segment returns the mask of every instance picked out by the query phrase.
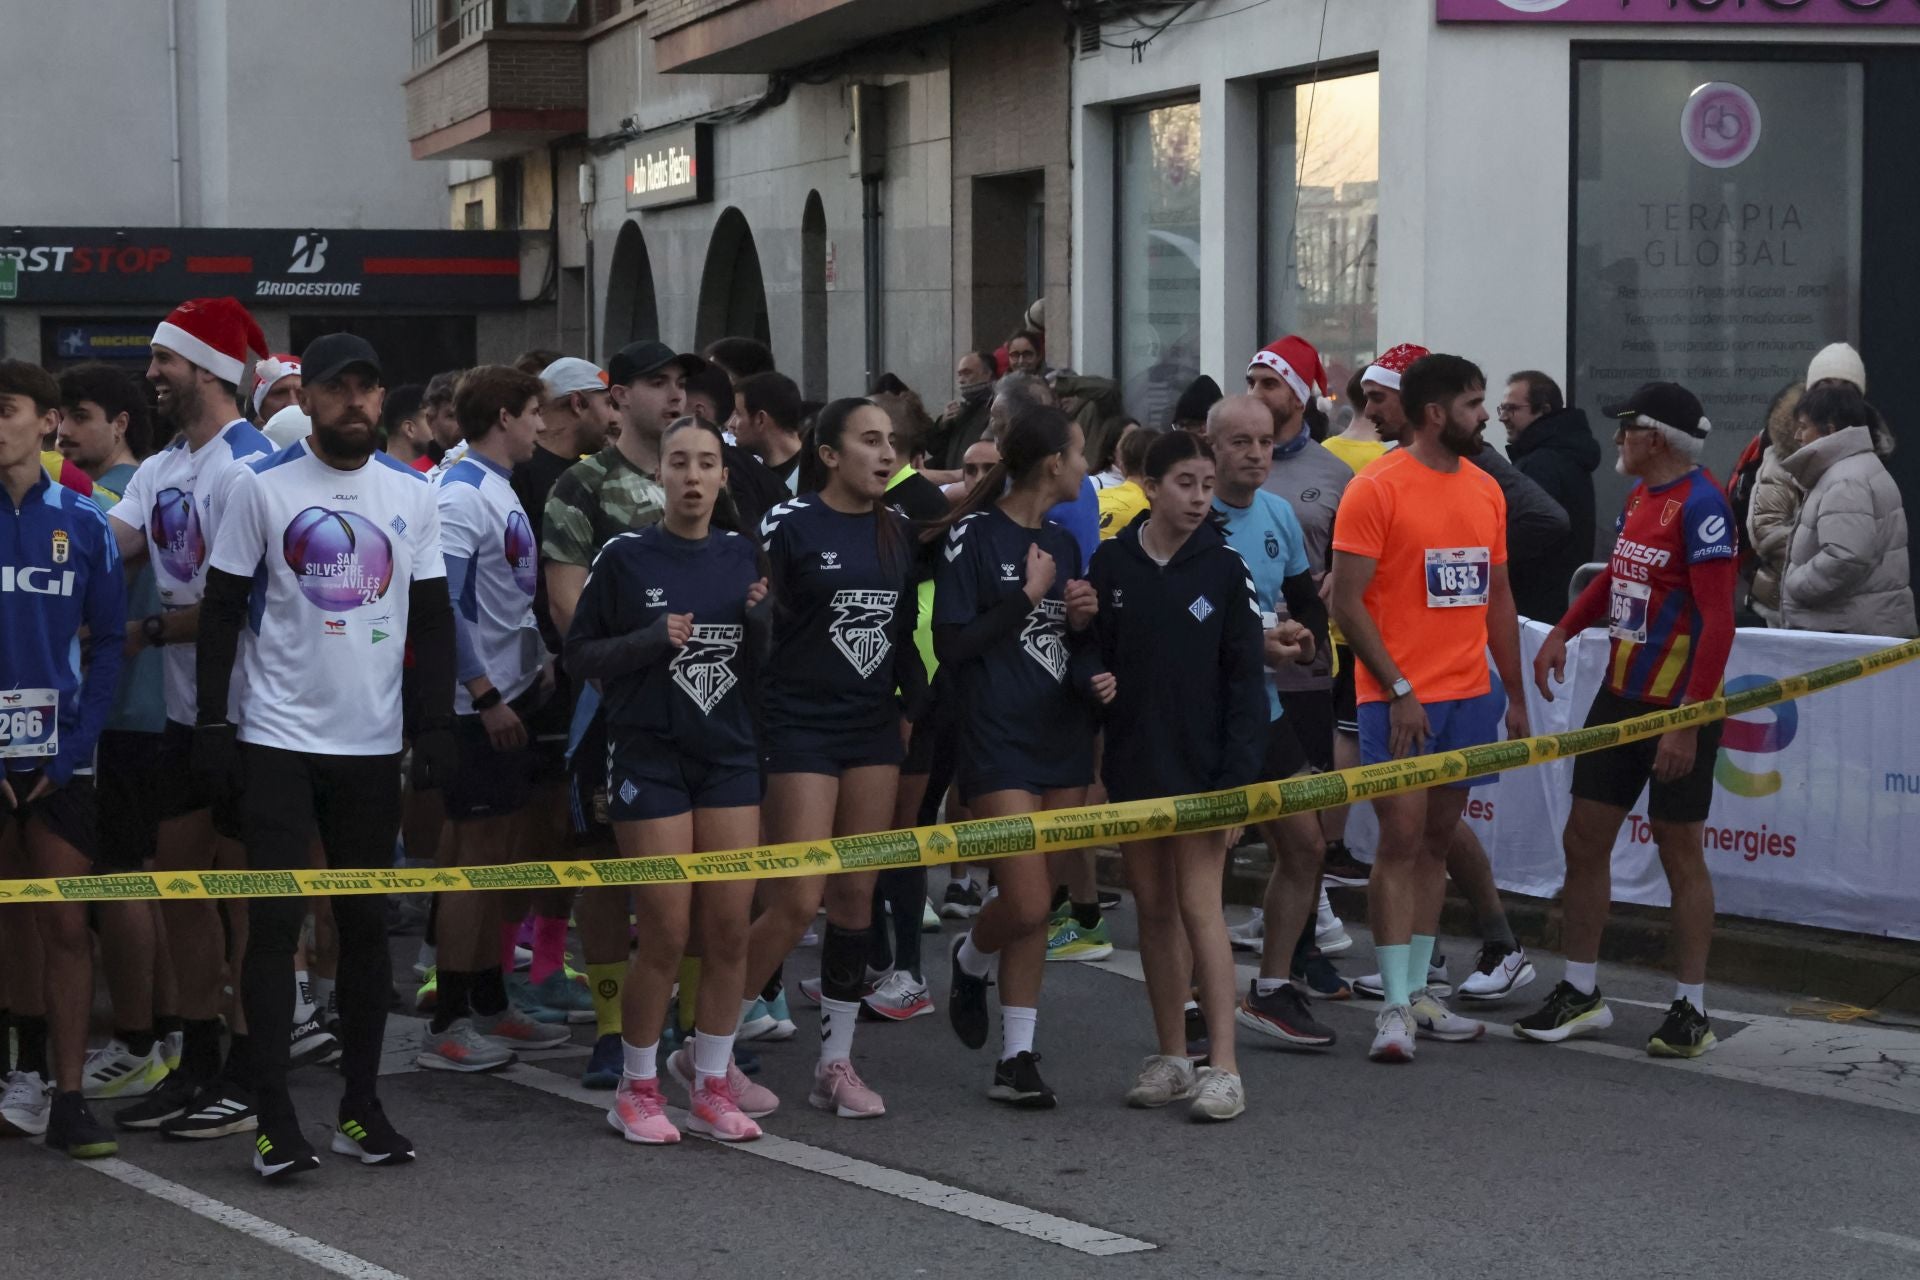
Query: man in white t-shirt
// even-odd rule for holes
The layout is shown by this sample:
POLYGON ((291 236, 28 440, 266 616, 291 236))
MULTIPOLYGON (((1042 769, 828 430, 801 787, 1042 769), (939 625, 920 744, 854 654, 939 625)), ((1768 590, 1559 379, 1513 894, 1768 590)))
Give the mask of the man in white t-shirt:
MULTIPOLYGON (((454 640, 434 491, 419 474, 375 451, 382 392, 377 355, 360 337, 331 333, 304 352, 300 403, 314 422, 312 436, 242 471, 210 555, 197 664, 198 712, 193 743, 193 771, 211 788, 238 792, 242 840, 255 876, 305 869, 316 830, 330 869, 390 867, 400 818, 403 654, 410 643, 421 688, 423 729, 415 743, 432 782, 443 784, 456 768, 450 729, 454 640), (239 655, 239 697, 230 700, 229 673, 239 655)), ((385 1118, 375 1087, 391 986, 383 895, 339 895, 332 900, 340 947, 336 990, 342 1030, 344 1093, 331 1149, 371 1165, 410 1161, 414 1149, 385 1118)), ((255 1044, 254 1080, 259 1117, 254 1170, 274 1180, 319 1166, 301 1131, 285 1084, 295 991, 286 980, 308 904, 290 893, 252 899, 244 972, 244 1006, 255 1044)))
MULTIPOLYGON (((193 299, 178 306, 155 331, 147 377, 156 391, 160 412, 180 434, 142 463, 108 517, 122 557, 131 566, 150 560, 162 610, 130 626, 142 645, 161 649, 166 717, 153 793, 161 803, 153 866, 155 874, 238 865, 237 824, 229 804, 218 803, 188 770, 196 695, 196 638, 209 550, 225 517, 229 490, 248 462, 272 452, 267 438, 235 413, 235 387, 243 381, 248 351, 265 354, 266 341, 249 313, 232 298, 193 299)), ((222 975, 227 962, 221 921, 210 901, 168 900, 159 904, 185 1032, 179 1066, 149 1094, 114 1117, 121 1128, 160 1130, 172 1136, 207 1138, 253 1129, 255 1118, 250 1087, 250 1040, 243 1019, 232 1018, 234 1033, 224 1067, 221 1056, 221 1015, 229 1011, 222 975)))

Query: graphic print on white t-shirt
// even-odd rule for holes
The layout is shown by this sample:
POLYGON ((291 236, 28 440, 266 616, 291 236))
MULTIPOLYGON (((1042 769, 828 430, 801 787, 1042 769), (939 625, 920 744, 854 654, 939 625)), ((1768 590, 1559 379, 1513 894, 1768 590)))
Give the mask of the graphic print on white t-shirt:
MULTIPOLYGON (((503 697, 511 701, 534 683, 548 657, 532 610, 539 565, 530 523, 506 471, 478 453, 471 453, 446 471, 435 488, 443 559, 470 561, 464 591, 452 602, 484 671, 503 697)), ((471 696, 463 682, 455 681, 455 714, 471 714, 471 696)))
POLYGON ((412 583, 444 576, 435 492, 422 476, 380 452, 352 472, 322 464, 304 440, 254 464, 235 483, 209 558, 213 569, 256 578, 249 610, 253 640, 242 648, 244 691, 235 703, 243 742, 315 754, 359 756, 394 754, 402 748, 400 691, 412 583))
MULTIPOLYGON (((197 450, 190 448, 184 435, 140 464, 121 499, 108 513, 110 519, 145 534, 162 609, 169 612, 197 605, 203 596, 207 561, 232 484, 248 464, 273 452, 270 442, 245 420, 235 420, 197 450)), ((167 719, 190 726, 196 719, 195 645, 181 642, 161 650, 167 719)))

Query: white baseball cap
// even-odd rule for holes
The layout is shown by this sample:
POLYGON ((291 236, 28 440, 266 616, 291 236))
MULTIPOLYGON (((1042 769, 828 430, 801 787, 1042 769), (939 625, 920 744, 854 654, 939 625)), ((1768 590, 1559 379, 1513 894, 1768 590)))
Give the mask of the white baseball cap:
POLYGON ((608 374, 590 361, 575 357, 561 357, 550 364, 539 374, 545 386, 547 402, 551 402, 577 392, 604 391, 609 387, 608 374))

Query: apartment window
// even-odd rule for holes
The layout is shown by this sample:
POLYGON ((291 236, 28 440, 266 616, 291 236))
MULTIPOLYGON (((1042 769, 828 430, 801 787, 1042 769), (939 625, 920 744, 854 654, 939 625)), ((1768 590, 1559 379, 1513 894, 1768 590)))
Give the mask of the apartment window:
POLYGON ((463 211, 463 230, 474 231, 486 229, 485 205, 483 200, 472 200, 465 203, 463 211))
POLYGON ((1260 338, 1263 343, 1289 333, 1303 336, 1320 350, 1332 393, 1339 397, 1353 370, 1365 367, 1378 349, 1376 283, 1379 176, 1379 72, 1369 70, 1309 79, 1291 79, 1268 86, 1262 95, 1262 210, 1260 338))
POLYGON ((1201 123, 1199 102, 1185 102, 1126 112, 1118 119, 1115 210, 1117 374, 1128 411, 1146 425, 1166 426, 1182 389, 1199 373, 1201 228, 1201 123))

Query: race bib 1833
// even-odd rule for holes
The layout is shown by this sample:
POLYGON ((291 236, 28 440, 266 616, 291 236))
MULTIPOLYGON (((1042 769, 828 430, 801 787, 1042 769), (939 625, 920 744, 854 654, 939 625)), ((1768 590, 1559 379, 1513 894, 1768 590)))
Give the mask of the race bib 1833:
POLYGON ((1460 547, 1456 548, 1428 548, 1425 553, 1427 603, 1430 608, 1480 607, 1488 605, 1490 588, 1490 555, 1487 547, 1460 547))

